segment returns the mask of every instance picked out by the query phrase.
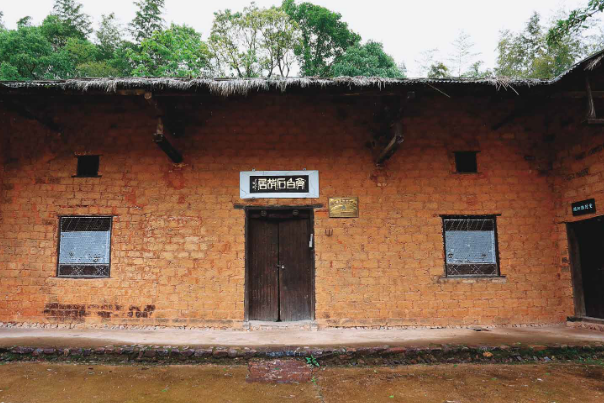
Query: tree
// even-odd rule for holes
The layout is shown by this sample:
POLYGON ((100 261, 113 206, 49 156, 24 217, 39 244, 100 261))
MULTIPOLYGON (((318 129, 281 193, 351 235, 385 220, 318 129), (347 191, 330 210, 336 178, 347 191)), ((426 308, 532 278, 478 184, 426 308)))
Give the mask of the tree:
POLYGON ((509 31, 502 31, 497 49, 498 54, 496 71, 497 75, 518 78, 551 78, 556 76, 571 67, 577 60, 586 55, 589 51, 586 39, 575 33, 570 34, 560 37, 558 41, 550 44, 547 40, 546 30, 541 23, 539 14, 535 13, 528 21, 523 31, 517 34, 509 31))
POLYGON ((23 27, 27 27, 31 26, 32 18, 31 16, 25 16, 17 21, 17 26, 18 28, 23 27))
POLYGON ((463 77, 478 79, 492 77, 494 73, 490 69, 482 70, 483 61, 477 61, 471 65, 469 69, 463 74, 463 77))
POLYGON ((449 69, 448 68, 444 63, 440 62, 434 62, 430 67, 427 73, 427 77, 430 78, 446 78, 450 77, 449 69))
POLYGON ((287 77, 295 61, 294 49, 299 42, 300 36, 297 24, 281 9, 273 7, 269 9, 259 9, 253 1, 249 6, 244 8, 242 12, 234 12, 227 10, 216 12, 210 39, 210 45, 221 67, 226 74, 233 74, 242 78, 265 76, 271 77, 275 72, 283 77, 287 77))
POLYGON ((423 76, 427 76, 435 62, 435 57, 438 53, 437 47, 432 49, 426 50, 421 52, 419 58, 415 61, 418 65, 419 74, 423 76))
POLYGON ((123 41, 123 33, 114 13, 107 15, 102 15, 102 17, 99 28, 96 32, 96 37, 100 54, 99 55, 101 59, 105 60, 113 58, 116 51, 123 41))
POLYGON ((71 27, 60 20, 58 16, 51 14, 45 18, 40 27, 42 33, 52 45, 55 50, 58 51, 65 46, 69 38, 85 39, 71 27))
POLYGON ((4 19, 3 21, 4 14, 1 10, 0 12, 0 30, 2 30, 6 29, 5 25, 4 24, 4 19))
POLYGON ((299 25, 301 32, 301 42, 295 49, 295 53, 299 60, 301 72, 304 76, 330 76, 333 63, 350 47, 360 43, 361 37, 349 29, 347 24, 341 20, 342 16, 323 7, 306 2, 296 5, 294 0, 283 0, 282 7, 287 14, 299 25))
POLYGON ((45 37, 40 27, 30 26, 30 18, 20 19, 17 30, 0 30, 0 79, 13 80, 56 79, 69 77, 73 71, 73 66, 66 53, 54 51, 51 43, 45 37))
POLYGON ((55 0, 55 2, 52 15, 56 16, 59 22, 66 26, 66 37, 76 37, 80 39, 86 39, 91 32, 93 31, 90 16, 82 12, 82 4, 78 3, 74 0, 55 0))
POLYGON ((348 48, 344 54, 336 60, 331 69, 333 76, 368 76, 394 78, 403 78, 404 74, 399 68, 392 57, 384 52, 383 45, 378 42, 370 41, 363 45, 358 44, 348 48))
POLYGON ((260 11, 261 24, 260 33, 261 33, 260 46, 263 54, 260 60, 262 66, 265 71, 270 78, 276 69, 281 77, 288 77, 295 60, 294 50, 300 43, 300 34, 298 24, 294 21, 280 8, 274 7, 260 11))
POLYGON ((138 51, 130 50, 128 54, 134 67, 132 74, 136 76, 152 76, 157 77, 161 76, 178 77, 195 77, 208 76, 211 70, 211 54, 208 47, 201 39, 201 35, 192 28, 173 24, 168 30, 155 31, 151 37, 143 40, 140 45, 138 51))
POLYGON ((596 14, 604 11, 604 0, 589 0, 587 7, 576 9, 570 12, 567 17, 558 19, 554 25, 549 30, 547 36, 547 41, 550 46, 554 45, 568 35, 589 27, 590 26, 585 23, 596 14))
POLYGON ((130 32, 137 43, 141 43, 145 39, 150 38, 154 32, 164 29, 164 21, 162 17, 164 6, 165 8, 165 0, 139 0, 134 3, 138 8, 134 19, 130 24, 130 32))
POLYGON ((466 68, 474 63, 474 59, 480 53, 474 53, 473 50, 474 44, 471 40, 470 35, 462 31, 460 31, 457 38, 453 41, 452 45, 454 50, 453 51, 449 58, 454 74, 458 77, 462 77, 462 75, 466 70, 466 68))
POLYGON ((214 13, 215 16, 210 37, 210 43, 213 51, 220 65, 227 73, 231 72, 242 78, 257 77, 261 75, 262 69, 258 53, 261 24, 259 11, 254 2, 248 7, 244 8, 243 12, 233 12, 228 9, 214 13))

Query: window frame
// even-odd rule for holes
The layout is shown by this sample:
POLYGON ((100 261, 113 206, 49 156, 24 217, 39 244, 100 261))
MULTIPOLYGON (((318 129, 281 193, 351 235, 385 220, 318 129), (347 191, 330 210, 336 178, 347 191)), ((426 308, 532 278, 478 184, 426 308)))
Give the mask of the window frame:
MULTIPOLYGON (((499 249, 497 218, 500 214, 486 214, 484 215, 441 215, 442 223, 443 252, 444 262, 444 278, 494 278, 501 277, 501 271, 499 249), (453 266, 447 263, 446 224, 447 219, 473 219, 492 220, 493 224, 494 240, 495 264, 496 274, 449 274, 449 266, 453 266)), ((467 266, 473 265, 475 263, 469 263, 467 266)), ((464 265, 455 265, 459 267, 464 265)))
POLYGON ((76 171, 75 175, 71 176, 74 178, 99 178, 103 176, 99 174, 100 170, 101 154, 87 154, 85 155, 75 155, 76 159, 76 171), (80 162, 82 158, 89 158, 91 157, 97 157, 97 166, 96 175, 80 175, 79 169, 80 167, 80 162))
POLYGON ((113 216, 101 215, 96 216, 88 215, 81 216, 75 215, 59 215, 57 234, 57 255, 56 278, 67 279, 106 279, 111 278, 112 246, 113 246, 113 216), (103 276, 97 276, 85 275, 81 276, 73 275, 61 275, 61 264, 60 260, 61 244, 62 220, 69 218, 107 219, 109 219, 109 261, 106 266, 108 266, 107 275, 103 276))
POLYGON ((478 174, 479 170, 478 157, 479 151, 467 150, 459 150, 457 151, 453 151, 454 169, 454 173, 462 175, 467 175, 478 174), (474 157, 474 161, 476 169, 475 171, 460 171, 458 168, 458 156, 461 156, 462 154, 467 155, 472 154, 474 157))

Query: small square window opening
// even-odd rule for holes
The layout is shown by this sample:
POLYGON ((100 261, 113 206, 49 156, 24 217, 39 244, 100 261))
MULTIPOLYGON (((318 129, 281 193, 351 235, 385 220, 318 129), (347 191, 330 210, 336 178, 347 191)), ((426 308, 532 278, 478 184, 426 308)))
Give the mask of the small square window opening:
POLYGON ((455 152, 455 157, 456 173, 477 173, 477 152, 473 151, 465 151, 461 152, 455 152))
POLYGON ((112 217, 60 217, 59 242, 58 277, 110 277, 110 248, 112 221, 112 217))
POLYGON ((76 177, 98 177, 98 174, 100 162, 100 157, 97 155, 88 155, 84 156, 77 156, 77 170, 76 177))
POLYGON ((445 253, 446 276, 499 276, 496 224, 495 216, 475 216, 469 217, 459 216, 443 218, 443 230, 445 253))

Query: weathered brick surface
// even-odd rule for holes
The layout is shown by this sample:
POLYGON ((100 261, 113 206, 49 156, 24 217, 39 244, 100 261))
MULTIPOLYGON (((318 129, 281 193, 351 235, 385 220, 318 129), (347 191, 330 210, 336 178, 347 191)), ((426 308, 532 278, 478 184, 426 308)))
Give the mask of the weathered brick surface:
MULTIPOLYGON (((573 152, 562 147, 555 170, 546 172, 530 156, 543 146, 542 120, 533 131, 521 120, 494 132, 490 126, 511 109, 510 105, 485 110, 484 99, 425 99, 404 119, 405 143, 384 168, 376 168, 367 145, 373 128, 371 103, 338 103, 318 98, 257 96, 246 99, 204 102, 178 145, 185 155, 185 163, 175 167, 152 141, 156 121, 142 99, 116 97, 100 100, 49 104, 48 108, 65 130, 60 136, 32 121, 4 112, 0 132, 4 141, 4 162, 0 170, 0 321, 98 325, 143 325, 240 327, 244 318, 245 238, 245 212, 234 208, 234 204, 279 205, 326 204, 329 196, 360 196, 359 219, 329 219, 326 207, 315 210, 316 268, 316 320, 323 326, 443 326, 550 323, 561 322, 573 312, 568 266, 564 253, 563 214, 569 201, 597 192, 597 202, 602 192, 602 151, 576 161, 575 155, 603 143, 601 136, 578 140, 573 152), (442 280, 444 259, 441 218, 442 214, 497 214, 502 279, 481 281, 442 280), (60 215, 113 215, 111 279, 56 279, 58 220, 60 215), (317 200, 264 200, 249 202, 238 199, 240 170, 320 170, 321 198, 317 200), (101 153, 101 178, 75 179, 75 153, 101 153), (479 150, 479 175, 455 175, 452 150, 479 150), (555 177, 557 170, 581 171, 589 162, 591 175, 571 180, 555 177)), ((572 137, 579 124, 570 124, 561 135, 572 137)))

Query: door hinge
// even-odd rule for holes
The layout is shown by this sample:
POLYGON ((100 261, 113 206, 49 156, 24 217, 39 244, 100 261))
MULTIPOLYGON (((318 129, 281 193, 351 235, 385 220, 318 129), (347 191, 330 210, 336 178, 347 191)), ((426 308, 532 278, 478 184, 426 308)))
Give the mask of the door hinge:
POLYGON ((313 246, 313 240, 314 234, 310 234, 309 248, 312 248, 313 246))

